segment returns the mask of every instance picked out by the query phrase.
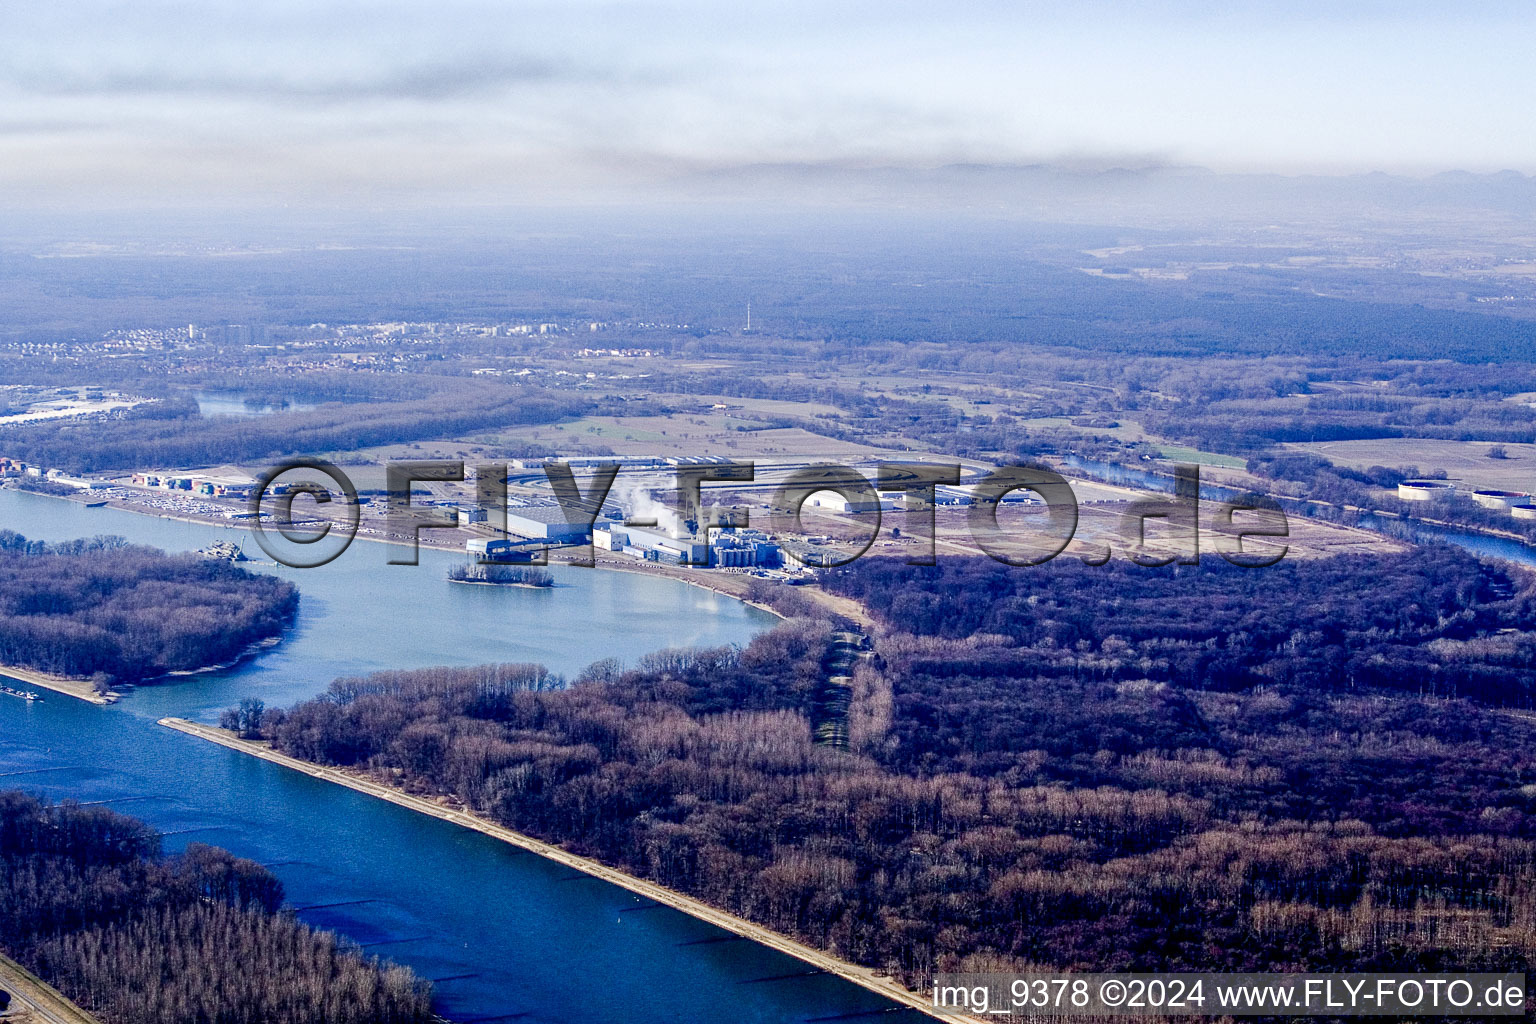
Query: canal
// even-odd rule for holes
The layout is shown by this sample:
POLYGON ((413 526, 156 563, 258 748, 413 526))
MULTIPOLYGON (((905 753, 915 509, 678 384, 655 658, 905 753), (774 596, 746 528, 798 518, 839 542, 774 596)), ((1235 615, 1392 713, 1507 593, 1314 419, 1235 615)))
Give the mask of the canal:
MULTIPOLYGON (((279 706, 316 695, 334 678, 382 669, 508 661, 537 661, 569 676, 592 661, 612 656, 628 663, 662 647, 745 643, 776 620, 765 612, 681 582, 636 574, 552 566, 558 586, 547 590, 455 586, 444 579, 455 554, 422 550, 420 567, 387 566, 384 545, 357 542, 336 562, 316 569, 259 568, 294 580, 303 592, 298 624, 284 643, 231 670, 139 689, 115 706, 98 707, 53 694, 37 705, 0 697, 0 787, 23 788, 52 798, 102 802, 160 828, 172 850, 194 840, 216 844, 266 864, 281 878, 300 917, 437 980, 438 1011, 459 1021, 500 1019, 633 1023, 693 1021, 785 1022, 895 1010, 887 1000, 832 976, 805 976, 804 964, 668 909, 649 909, 630 893, 475 833, 155 725, 157 718, 173 715, 207 721, 245 695, 279 706)), ((218 539, 244 539, 240 533, 8 490, 0 490, 0 526, 45 541, 112 533, 169 550, 194 550, 218 539)))

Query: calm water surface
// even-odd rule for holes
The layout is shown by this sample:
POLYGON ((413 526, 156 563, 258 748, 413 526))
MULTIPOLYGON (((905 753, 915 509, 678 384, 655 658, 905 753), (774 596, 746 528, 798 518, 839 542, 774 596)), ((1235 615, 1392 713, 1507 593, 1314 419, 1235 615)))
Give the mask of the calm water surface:
MULTIPOLYGON (((746 941, 722 941, 728 934, 668 909, 645 909, 637 897, 481 835, 157 726, 166 714, 212 721, 222 708, 249 694, 280 706, 319 693, 333 677, 381 668, 535 660, 568 675, 600 657, 629 661, 666 646, 743 643, 775 621, 764 612, 675 581, 623 573, 551 567, 560 585, 551 590, 454 586, 442 577, 455 555, 423 550, 419 567, 387 566, 385 546, 359 542, 329 566, 308 570, 262 568, 296 581, 303 592, 298 628, 282 645, 233 670, 138 690, 116 706, 101 708, 54 695, 35 705, 0 696, 0 786, 24 788, 58 799, 107 802, 166 831, 168 848, 205 840, 267 864, 281 878, 299 915, 437 980, 439 1012, 459 1020, 642 1022, 784 1022, 885 1012, 892 1003, 828 976, 804 977, 804 964, 746 941)), ((238 533, 0 490, 0 526, 47 541, 110 533, 170 550, 190 550, 238 533)), ((894 1011, 891 1018, 917 1019, 915 1012, 894 1011)))
POLYGON ((274 404, 241 392, 211 392, 200 391, 191 393, 191 397, 197 402, 200 414, 205 417, 218 417, 251 418, 282 412, 301 412, 317 408, 315 403, 300 402, 290 399, 274 404))

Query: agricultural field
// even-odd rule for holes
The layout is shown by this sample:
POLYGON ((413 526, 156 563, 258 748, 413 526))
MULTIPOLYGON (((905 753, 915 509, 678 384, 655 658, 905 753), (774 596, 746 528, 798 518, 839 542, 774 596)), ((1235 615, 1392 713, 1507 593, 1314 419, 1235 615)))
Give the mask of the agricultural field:
POLYGON ((721 455, 737 458, 870 458, 890 454, 886 449, 822 436, 797 427, 753 429, 759 421, 742 418, 741 411, 636 417, 591 416, 565 423, 522 426, 453 443, 423 444, 422 449, 444 448, 469 451, 475 457, 497 458, 507 450, 539 449, 571 456, 589 455, 674 456, 721 455))
POLYGON ((1406 438, 1378 439, 1286 444, 1286 449, 1320 456, 1342 466, 1363 470, 1373 466, 1414 466, 1425 473, 1443 469, 1451 480, 1474 489, 1495 489, 1525 491, 1536 489, 1536 444, 1508 443, 1501 446, 1506 456, 1502 459, 1489 456, 1496 446, 1488 442, 1406 438))

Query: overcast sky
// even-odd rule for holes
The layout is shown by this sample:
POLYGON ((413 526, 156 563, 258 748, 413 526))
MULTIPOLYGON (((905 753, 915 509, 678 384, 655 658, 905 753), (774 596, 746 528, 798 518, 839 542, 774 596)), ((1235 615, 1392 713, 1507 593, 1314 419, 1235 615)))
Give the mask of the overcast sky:
POLYGON ((193 3, 0 0, 0 186, 10 197, 91 191, 125 195, 517 191, 550 196, 758 163, 930 166, 952 163, 1196 164, 1223 170, 1432 172, 1447 169, 1536 171, 1535 3, 1370 2, 928 3, 561 3, 193 3))

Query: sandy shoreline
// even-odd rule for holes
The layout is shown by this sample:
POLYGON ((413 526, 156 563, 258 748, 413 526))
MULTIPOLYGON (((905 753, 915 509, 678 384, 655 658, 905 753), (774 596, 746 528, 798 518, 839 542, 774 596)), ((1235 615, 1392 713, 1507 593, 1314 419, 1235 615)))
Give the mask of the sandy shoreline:
MULTIPOLYGON (((104 697, 96 693, 89 680, 54 675, 27 668, 0 665, 0 676, 5 676, 94 704, 105 705, 115 703, 123 696, 113 690, 104 697)), ((284 633, 253 642, 229 661, 194 669, 174 670, 144 681, 142 685, 153 685, 160 680, 178 680, 231 669, 278 645, 285 639, 289 627, 285 627, 284 633)))
POLYGON ((106 705, 116 702, 116 696, 103 696, 96 694, 89 679, 75 679, 53 675, 26 668, 0 665, 0 674, 22 682, 97 705, 106 705))
POLYGON ((852 965, 773 931, 655 883, 643 880, 463 811, 453 810, 424 797, 405 793, 352 772, 308 763, 277 752, 261 742, 242 740, 227 731, 177 718, 160 719, 161 725, 396 804, 481 833, 615 885, 793 957, 816 968, 842 978, 901 1005, 947 1021, 971 1019, 935 1012, 921 994, 909 991, 888 977, 877 977, 872 970, 852 965))
POLYGON ((535 590, 544 590, 555 589, 561 585, 557 584, 534 584, 518 582, 503 582, 484 580, 464 580, 449 578, 447 582, 458 585, 485 586, 508 588, 515 588, 535 590))

